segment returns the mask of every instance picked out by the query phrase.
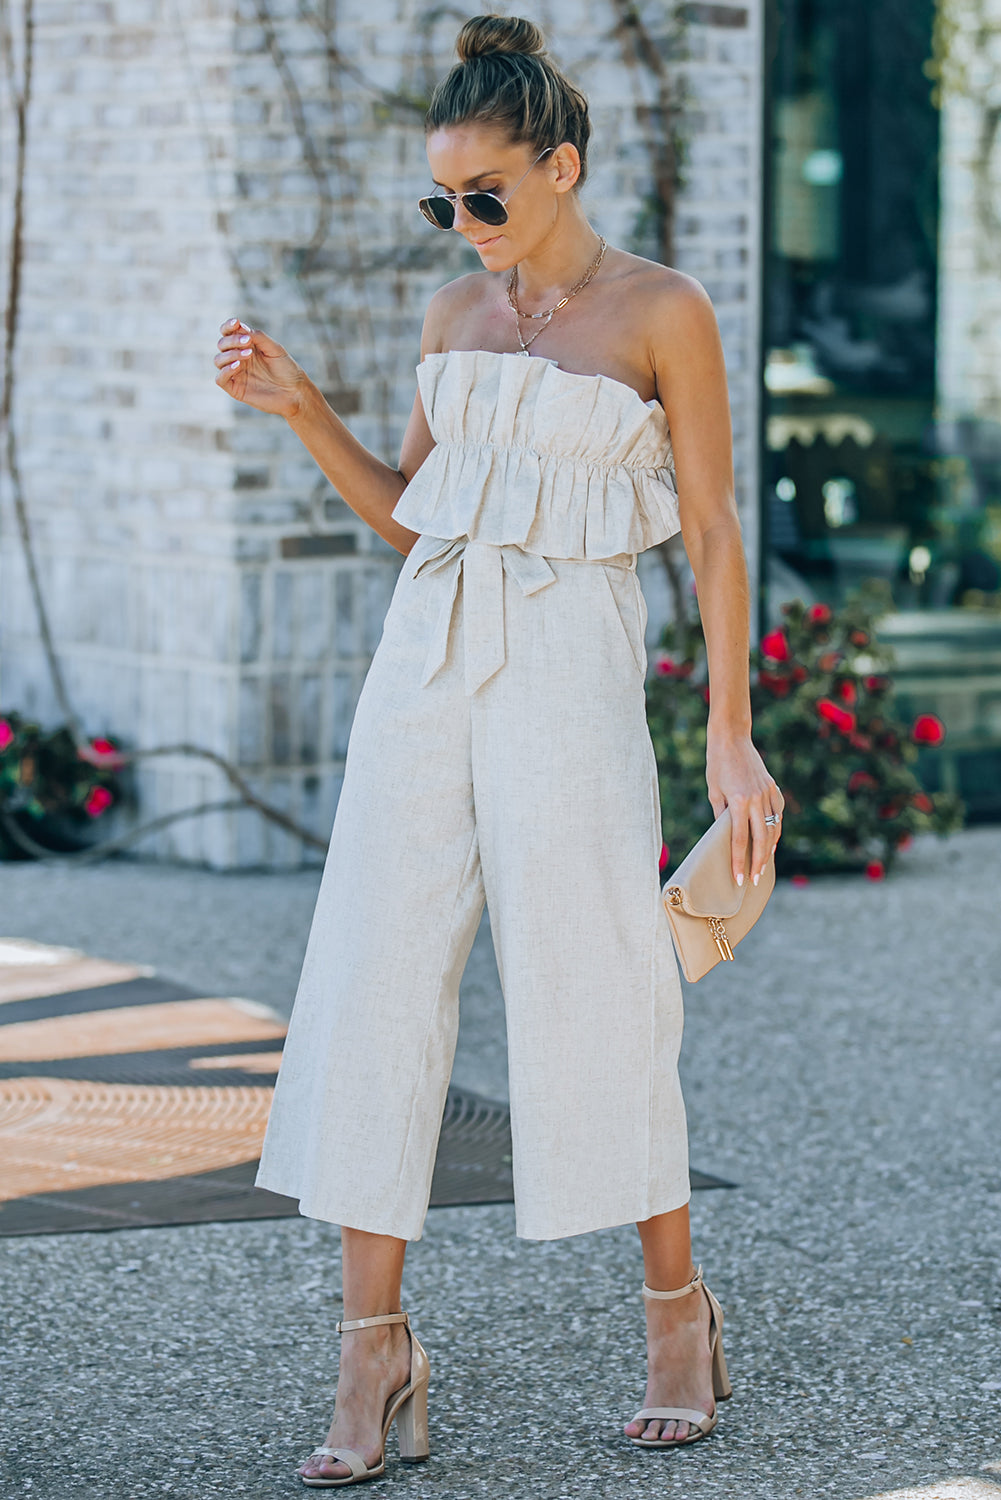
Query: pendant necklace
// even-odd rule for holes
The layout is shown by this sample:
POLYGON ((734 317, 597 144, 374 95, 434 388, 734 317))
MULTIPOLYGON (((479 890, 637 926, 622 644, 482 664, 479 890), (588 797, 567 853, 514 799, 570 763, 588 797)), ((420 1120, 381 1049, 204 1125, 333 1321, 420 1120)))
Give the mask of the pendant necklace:
POLYGON ((548 326, 556 312, 560 310, 580 291, 590 282, 602 264, 606 248, 606 240, 599 236, 600 246, 597 255, 583 276, 553 308, 537 313, 522 312, 517 303, 518 273, 518 265, 513 266, 507 285, 507 300, 515 314, 519 353, 528 356, 530 346, 534 341, 548 326), (525 342, 521 332, 521 318, 533 320, 544 320, 541 327, 525 342))

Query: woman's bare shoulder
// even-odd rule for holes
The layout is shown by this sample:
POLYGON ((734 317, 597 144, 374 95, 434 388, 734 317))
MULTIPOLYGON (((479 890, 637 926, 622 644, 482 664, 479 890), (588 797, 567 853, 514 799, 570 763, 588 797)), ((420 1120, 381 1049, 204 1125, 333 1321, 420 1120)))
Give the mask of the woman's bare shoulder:
POLYGON ((643 306, 645 313, 658 314, 690 309, 696 316, 699 308, 712 307, 711 300, 704 286, 697 278, 673 267, 653 261, 626 251, 618 250, 617 259, 623 290, 643 306))
POLYGON ((459 321, 478 311, 490 299, 491 291, 497 279, 494 273, 480 271, 465 274, 443 285, 432 295, 426 312, 422 342, 422 353, 439 352, 450 347, 449 333, 459 321))
POLYGON ((722 342, 714 305, 706 288, 697 278, 675 268, 630 255, 626 284, 629 307, 637 316, 629 318, 637 338, 643 341, 649 366, 662 397, 666 388, 680 372, 686 381, 699 380, 706 371, 714 379, 722 363, 722 342))

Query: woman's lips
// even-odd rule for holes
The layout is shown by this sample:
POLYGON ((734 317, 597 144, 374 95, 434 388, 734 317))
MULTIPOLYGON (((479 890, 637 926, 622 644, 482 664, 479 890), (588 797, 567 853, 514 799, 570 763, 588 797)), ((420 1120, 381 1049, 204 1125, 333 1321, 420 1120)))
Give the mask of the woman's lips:
POLYGON ((474 242, 475 247, 478 249, 482 249, 487 248, 498 242, 503 236, 499 235, 482 240, 474 242))

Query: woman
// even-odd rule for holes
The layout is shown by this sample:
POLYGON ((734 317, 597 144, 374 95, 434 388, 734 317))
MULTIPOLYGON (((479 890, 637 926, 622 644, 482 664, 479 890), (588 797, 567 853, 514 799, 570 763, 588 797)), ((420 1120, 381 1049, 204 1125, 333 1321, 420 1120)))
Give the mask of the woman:
POLYGON ((586 101, 545 55, 543 36, 529 20, 478 17, 461 28, 456 66, 435 92, 427 117, 427 153, 436 189, 420 206, 435 227, 464 235, 485 268, 442 287, 426 311, 417 392, 396 470, 365 450, 279 343, 233 318, 221 328, 217 383, 235 398, 284 417, 346 502, 406 557, 356 711, 341 792, 257 1180, 342 1229, 345 1331, 334 1415, 326 1442, 297 1470, 307 1485, 335 1487, 383 1473, 386 1432, 395 1416, 404 1458, 427 1457, 427 1358, 399 1307, 406 1243, 421 1234, 456 1035, 458 984, 486 898, 504 993, 508 1035, 517 1234, 545 1240, 635 1220, 643 1247, 648 1345, 646 1405, 623 1429, 639 1444, 672 1448, 701 1438, 716 1425, 715 1399, 730 1395, 720 1339, 722 1312, 691 1263, 686 1119, 676 1071, 682 1024, 679 976, 659 888, 660 802, 644 706, 646 608, 635 575, 636 554, 681 529, 698 588, 712 684, 706 779, 714 814, 730 807, 734 875, 757 880, 777 841, 783 797, 751 743, 748 674, 749 589, 734 499, 728 397, 719 332, 709 297, 694 278, 604 244, 579 203, 590 130, 586 101))

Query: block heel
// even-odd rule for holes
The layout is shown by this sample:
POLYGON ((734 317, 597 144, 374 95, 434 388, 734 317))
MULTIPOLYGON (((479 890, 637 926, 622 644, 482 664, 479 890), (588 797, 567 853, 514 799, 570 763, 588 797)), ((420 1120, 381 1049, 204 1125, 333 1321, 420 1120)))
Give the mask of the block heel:
POLYGON ((428 1384, 424 1383, 417 1386, 396 1413, 397 1430, 401 1462, 413 1464, 425 1461, 429 1458, 428 1403, 428 1384))

